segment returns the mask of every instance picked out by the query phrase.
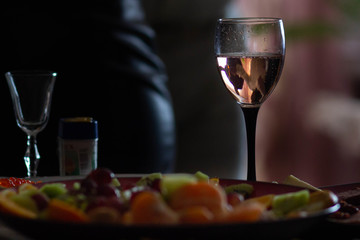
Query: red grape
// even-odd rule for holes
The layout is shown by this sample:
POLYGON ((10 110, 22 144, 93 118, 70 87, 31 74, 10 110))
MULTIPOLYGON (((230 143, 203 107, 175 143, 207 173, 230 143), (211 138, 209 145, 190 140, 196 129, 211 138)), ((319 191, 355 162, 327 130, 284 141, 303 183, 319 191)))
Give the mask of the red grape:
POLYGON ((161 182, 159 178, 155 179, 154 179, 151 184, 150 187, 154 190, 158 192, 162 191, 161 190, 160 183, 161 182))
POLYGON ((242 202, 243 200, 244 202, 244 196, 241 194, 235 192, 227 194, 227 201, 231 206, 235 206, 242 202))
POLYGON ((112 171, 106 168, 98 168, 94 170, 86 177, 93 180, 98 184, 107 184, 111 183, 111 182, 115 175, 114 174, 112 171))
POLYGON ((47 207, 49 200, 46 195, 39 193, 37 193, 33 195, 30 197, 34 200, 39 211, 41 211, 47 207))
POLYGON ((98 207, 101 207, 106 206, 106 198, 104 197, 97 197, 93 199, 88 205, 86 209, 86 211, 88 211, 94 209, 98 207))
POLYGON ((96 189, 96 193, 98 196, 113 197, 119 197, 120 195, 120 193, 118 189, 110 185, 106 184, 101 184, 103 185, 98 185, 98 187, 96 189))
POLYGON ((112 208, 122 213, 125 211, 126 207, 124 203, 119 198, 115 197, 108 198, 106 197, 101 196, 94 198, 89 204, 86 209, 87 212, 100 207, 107 207, 112 208))
POLYGON ((93 180, 89 178, 86 178, 82 180, 80 184, 80 191, 86 195, 92 195, 96 193, 97 183, 93 180))

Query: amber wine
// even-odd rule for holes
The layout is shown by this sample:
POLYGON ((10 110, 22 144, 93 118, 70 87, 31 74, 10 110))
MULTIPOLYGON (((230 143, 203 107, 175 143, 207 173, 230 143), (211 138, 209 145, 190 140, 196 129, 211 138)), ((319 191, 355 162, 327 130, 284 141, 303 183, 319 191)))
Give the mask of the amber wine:
POLYGON ((265 101, 265 100, 275 87, 280 77, 283 64, 283 55, 263 55, 259 56, 255 55, 249 56, 237 56, 233 55, 229 56, 217 56, 218 70, 226 87, 242 107, 259 105, 265 101))

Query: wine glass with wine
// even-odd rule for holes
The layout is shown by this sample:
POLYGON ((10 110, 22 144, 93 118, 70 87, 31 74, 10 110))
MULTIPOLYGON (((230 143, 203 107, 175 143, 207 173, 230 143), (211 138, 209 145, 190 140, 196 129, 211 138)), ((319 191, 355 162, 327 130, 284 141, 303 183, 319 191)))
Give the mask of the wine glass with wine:
POLYGON ((14 109, 17 124, 27 135, 27 147, 24 158, 25 165, 27 169, 27 177, 37 177, 37 168, 39 163, 40 157, 37 146, 37 134, 44 129, 48 121, 53 90, 57 73, 50 71, 30 70, 28 71, 14 71, 5 73, 5 75, 10 91, 14 109))
POLYGON ((218 70, 225 86, 235 99, 240 106, 244 115, 246 128, 248 158, 247 179, 255 181, 256 177, 255 152, 255 145, 256 125, 259 108, 272 92, 280 78, 284 62, 285 52, 285 42, 284 29, 282 19, 278 18, 226 18, 217 20, 214 45, 217 62, 218 70))

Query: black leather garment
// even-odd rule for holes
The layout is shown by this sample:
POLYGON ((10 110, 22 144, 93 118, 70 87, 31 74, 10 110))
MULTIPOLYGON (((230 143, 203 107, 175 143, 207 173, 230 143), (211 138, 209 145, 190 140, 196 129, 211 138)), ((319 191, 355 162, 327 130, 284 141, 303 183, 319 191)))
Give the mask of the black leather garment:
POLYGON ((169 172, 173 170, 175 155, 175 126, 171 98, 166 85, 167 77, 164 65, 156 54, 154 43, 155 34, 144 22, 144 17, 139 1, 134 0, 102 1, 82 1, 69 4, 63 1, 45 1, 41 4, 30 1, 14 1, 10 3, 1 3, 1 27, 4 33, 1 48, 2 63, 0 67, 2 76, 0 83, 1 111, 1 126, 8 131, 2 134, 3 142, 0 146, 2 156, 7 156, 1 161, 0 176, 24 176, 26 172, 23 161, 26 144, 26 135, 16 125, 8 87, 3 74, 7 71, 21 69, 47 69, 57 71, 58 77, 55 85, 50 118, 47 126, 38 136, 38 146, 41 158, 37 175, 57 175, 59 171, 59 164, 56 152, 58 124, 59 119, 65 117, 89 116, 98 120, 99 134, 99 152, 98 165, 109 168, 118 173, 169 172))

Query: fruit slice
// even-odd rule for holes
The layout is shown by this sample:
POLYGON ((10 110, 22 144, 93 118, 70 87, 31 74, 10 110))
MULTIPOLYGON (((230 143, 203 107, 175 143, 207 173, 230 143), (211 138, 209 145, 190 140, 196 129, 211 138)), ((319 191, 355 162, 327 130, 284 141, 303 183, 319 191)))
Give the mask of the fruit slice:
POLYGON ((54 198, 61 195, 65 194, 67 192, 66 185, 62 183, 50 183, 46 184, 40 188, 40 191, 44 193, 50 198, 54 198))
POLYGON ((138 186, 152 186, 152 185, 155 180, 162 179, 162 174, 160 173, 152 173, 142 177, 136 184, 138 186))
POLYGON ((238 205, 231 211, 227 214, 226 214, 224 219, 223 220, 223 221, 228 222, 254 222, 259 221, 265 209, 264 205, 254 201, 254 202, 245 202, 238 205))
POLYGON ((280 216, 289 213, 289 212, 297 209, 306 205, 309 201, 310 195, 309 190, 305 189, 307 190, 301 190, 296 192, 288 193, 277 195, 274 196, 272 202, 272 206, 274 213, 280 216))
POLYGON ((189 207, 200 206, 205 207, 211 211, 215 216, 223 213, 227 206, 227 200, 226 195, 222 188, 211 183, 200 181, 201 182, 192 183, 184 185, 176 190, 169 199, 169 203, 170 207, 176 210, 181 210, 189 207))
POLYGON ((174 174, 165 174, 161 180, 160 187, 162 195, 166 198, 167 198, 172 195, 174 191, 183 186, 190 183, 194 183, 197 182, 197 178, 192 174, 186 174, 178 173, 174 174))
POLYGON ((101 206, 103 207, 98 207, 93 209, 88 212, 87 213, 91 221, 105 223, 114 223, 118 221, 120 221, 121 217, 118 211, 115 211, 114 208, 105 206, 101 206))
POLYGON ((332 206, 338 203, 338 198, 333 192, 326 190, 322 191, 317 191, 310 194, 309 202, 302 210, 310 213, 318 211, 332 206))
POLYGON ((254 202, 258 203, 262 205, 266 208, 269 208, 271 206, 273 199, 275 195, 273 194, 266 194, 268 195, 259 196, 261 197, 250 198, 244 201, 244 203, 253 202, 254 202))
POLYGON ((210 222, 214 220, 214 216, 212 212, 209 211, 206 207, 200 206, 192 206, 194 207, 190 207, 186 208, 179 212, 180 220, 181 223, 192 224, 210 223, 210 222))
POLYGON ((283 182, 283 184, 294 186, 296 186, 304 188, 311 189, 309 190, 321 191, 321 189, 317 188, 314 186, 296 177, 292 175, 289 175, 283 182))
POLYGON ((5 196, 4 195, 0 195, 0 211, 11 214, 21 217, 28 218, 32 218, 30 219, 36 218, 36 214, 35 213, 20 206, 5 196))
POLYGON ((209 179, 209 176, 200 171, 198 171, 194 174, 196 178, 200 181, 209 181, 210 177, 209 179))
POLYGON ((131 220, 133 224, 172 224, 176 223, 178 219, 176 213, 171 209, 167 205, 158 192, 150 191, 145 191, 140 193, 136 196, 132 202, 131 207, 131 220))
POLYGON ((88 217, 85 213, 71 205, 67 203, 57 199, 51 199, 49 202, 46 216, 47 216, 48 219, 61 221, 74 222, 85 222, 90 221, 88 217))
POLYGON ((20 206, 35 213, 38 213, 38 211, 36 203, 31 197, 30 195, 22 194, 18 194, 11 197, 10 200, 14 202, 20 206))
POLYGON ((244 183, 240 183, 242 184, 236 184, 225 187, 225 191, 227 194, 235 192, 238 193, 242 194, 247 197, 252 194, 252 193, 254 189, 252 185, 244 183))

